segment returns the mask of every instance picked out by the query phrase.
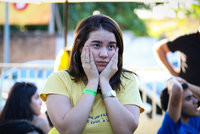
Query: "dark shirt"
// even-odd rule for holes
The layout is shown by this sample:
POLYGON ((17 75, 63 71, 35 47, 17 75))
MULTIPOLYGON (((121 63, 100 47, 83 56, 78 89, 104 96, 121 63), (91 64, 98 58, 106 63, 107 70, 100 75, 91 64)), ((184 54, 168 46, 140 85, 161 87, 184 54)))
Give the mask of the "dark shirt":
POLYGON ((171 52, 179 51, 180 53, 180 72, 179 76, 183 78, 189 82, 196 85, 200 86, 200 37, 199 32, 191 34, 181 36, 173 41, 171 41, 167 42, 169 48, 171 52))

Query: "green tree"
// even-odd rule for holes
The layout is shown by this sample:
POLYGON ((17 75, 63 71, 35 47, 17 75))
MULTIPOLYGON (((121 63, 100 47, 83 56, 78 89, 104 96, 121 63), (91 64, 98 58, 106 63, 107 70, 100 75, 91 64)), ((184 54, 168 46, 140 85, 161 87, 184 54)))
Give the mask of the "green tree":
POLYGON ((144 8, 148 9, 150 8, 149 6, 142 3, 70 3, 69 6, 69 27, 68 25, 69 30, 73 30, 78 22, 83 19, 93 14, 94 11, 98 11, 102 14, 108 15, 109 16, 113 18, 120 26, 122 30, 131 30, 137 36, 142 36, 147 35, 146 27, 143 21, 135 14, 134 9, 140 8, 144 8))
POLYGON ((196 19, 199 19, 200 17, 200 0, 196 0, 197 3, 196 4, 192 4, 191 6, 191 10, 188 10, 188 14, 192 16, 196 19))
MULTIPOLYGON (((109 16, 113 18, 120 26, 122 30, 129 30, 133 32, 136 36, 143 36, 147 35, 147 30, 144 22, 135 14, 134 10, 140 8, 150 9, 150 6, 143 3, 137 3, 133 2, 129 3, 125 2, 119 2, 109 3, 107 2, 103 3, 97 2, 99 3, 70 3, 69 5, 68 20, 68 29, 73 31, 75 27, 79 21, 93 14, 94 11, 98 11, 102 14, 104 14, 109 16)), ((21 32, 28 31, 37 31, 35 30, 43 31, 47 31, 49 26, 45 25, 39 25, 35 26, 31 25, 24 25, 22 26, 11 26, 11 31, 23 31, 21 32)), ((64 3, 58 3, 58 9, 61 16, 62 23, 63 21, 66 14, 63 14, 64 8, 64 3)), ((64 22, 61 26, 64 27, 64 22)), ((4 27, 0 27, 0 29, 3 28, 4 27)))
POLYGON ((175 9, 175 12, 178 13, 180 11, 184 13, 186 17, 190 17, 194 19, 199 19, 200 17, 200 0, 194 0, 192 4, 189 6, 186 1, 185 5, 184 3, 180 3, 177 9, 175 9))

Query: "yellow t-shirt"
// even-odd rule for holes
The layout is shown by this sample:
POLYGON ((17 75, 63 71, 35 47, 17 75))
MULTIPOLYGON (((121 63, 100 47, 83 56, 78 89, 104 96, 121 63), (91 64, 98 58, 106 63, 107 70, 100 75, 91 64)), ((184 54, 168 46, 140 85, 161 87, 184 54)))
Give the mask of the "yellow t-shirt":
MULTIPOLYGON (((40 96, 43 101, 46 101, 46 98, 47 94, 58 94, 66 96, 70 99, 71 105, 73 107, 77 104, 82 94, 82 92, 85 87, 84 83, 81 81, 77 83, 76 83, 71 79, 72 77, 65 71, 60 71, 58 72, 54 72, 50 75, 40 96)), ((91 112, 88 118, 88 121, 84 130, 82 134, 94 134, 92 133, 99 134, 109 134, 113 133, 111 126, 108 119, 104 103, 102 97, 102 96, 99 92, 96 96, 91 112)), ((136 77, 133 73, 129 73, 128 72, 124 73, 127 78, 121 77, 122 83, 122 85, 121 90, 117 92, 117 97, 122 105, 129 104, 138 105, 136 106, 140 107, 140 112, 144 112, 143 105, 139 92, 137 80, 136 81, 136 77)), ((52 131, 50 131, 50 134, 58 134, 58 132, 56 132, 56 129, 52 129, 52 131)))

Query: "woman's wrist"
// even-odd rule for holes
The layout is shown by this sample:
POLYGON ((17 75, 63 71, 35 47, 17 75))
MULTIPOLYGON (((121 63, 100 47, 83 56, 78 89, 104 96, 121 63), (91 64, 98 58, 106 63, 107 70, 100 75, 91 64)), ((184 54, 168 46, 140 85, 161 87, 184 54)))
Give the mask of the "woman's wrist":
POLYGON ((83 93, 87 93, 92 95, 95 96, 96 96, 97 92, 97 91, 90 89, 85 88, 83 91, 83 93))
POLYGON ((109 80, 103 77, 102 78, 101 76, 99 81, 101 85, 101 83, 104 84, 109 84, 109 80))
POLYGON ((100 80, 99 84, 101 88, 104 86, 110 85, 109 81, 104 80, 100 80))
POLYGON ((88 82, 86 86, 86 88, 93 89, 91 90, 97 91, 98 83, 98 81, 96 80, 92 80, 88 81, 88 82))
POLYGON ((94 80, 88 80, 88 84, 86 85, 97 85, 98 87, 98 80, 92 79, 94 80))
POLYGON ((111 86, 109 82, 110 81, 103 80, 100 82, 100 86, 102 94, 103 94, 111 90, 112 90, 111 86))

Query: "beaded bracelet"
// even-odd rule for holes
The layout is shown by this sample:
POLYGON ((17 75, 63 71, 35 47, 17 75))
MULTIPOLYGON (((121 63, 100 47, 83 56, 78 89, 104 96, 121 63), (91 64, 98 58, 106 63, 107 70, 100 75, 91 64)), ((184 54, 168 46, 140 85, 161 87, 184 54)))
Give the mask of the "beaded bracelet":
POLYGON ((88 93, 92 95, 96 96, 97 92, 91 89, 86 89, 86 87, 83 91, 83 93, 88 93))

